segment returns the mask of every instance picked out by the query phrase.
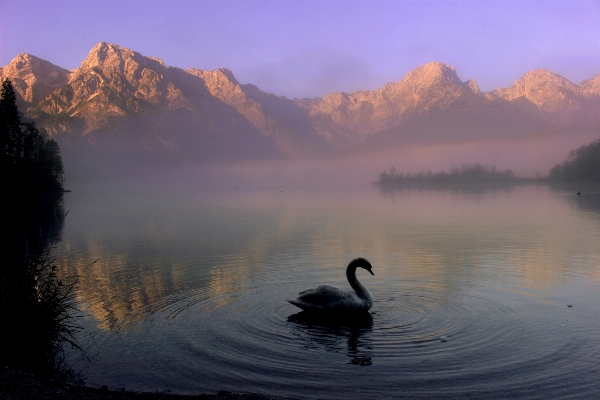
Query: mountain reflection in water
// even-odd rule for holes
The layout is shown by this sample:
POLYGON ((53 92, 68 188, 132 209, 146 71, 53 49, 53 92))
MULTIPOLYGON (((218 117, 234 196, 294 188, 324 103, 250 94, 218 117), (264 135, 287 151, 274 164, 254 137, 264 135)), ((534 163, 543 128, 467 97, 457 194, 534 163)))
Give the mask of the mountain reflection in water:
POLYGON ((88 384, 139 390, 171 390, 184 393, 224 390, 259 392, 297 398, 391 398, 400 393, 408 397, 588 397, 598 395, 600 344, 596 321, 600 308, 600 219, 593 206, 580 204, 586 196, 538 185, 518 186, 509 190, 469 191, 408 190, 386 194, 370 186, 346 190, 186 190, 164 191, 120 190, 93 192, 75 189, 64 197, 69 214, 56 254, 64 273, 82 276, 77 295, 89 314, 83 323, 95 336, 81 339, 92 361, 70 360, 83 369, 88 384), (304 289, 326 283, 346 288, 345 265, 356 256, 368 258, 377 273, 363 282, 376 299, 369 320, 356 324, 314 320, 284 301, 304 289))

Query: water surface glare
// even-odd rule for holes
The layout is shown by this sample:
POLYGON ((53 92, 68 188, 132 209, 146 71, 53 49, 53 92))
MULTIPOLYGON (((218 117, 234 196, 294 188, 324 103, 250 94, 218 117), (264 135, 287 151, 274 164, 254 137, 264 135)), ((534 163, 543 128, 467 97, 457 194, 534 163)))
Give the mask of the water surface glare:
POLYGON ((56 253, 64 273, 82 276, 77 295, 85 313, 86 332, 80 336, 90 361, 71 355, 70 362, 82 370, 88 385, 182 393, 214 392, 221 390, 252 392, 302 399, 393 398, 591 398, 600 396, 600 323, 600 190, 574 193, 533 185, 493 190, 409 190, 383 194, 375 186, 349 190, 265 189, 256 191, 222 187, 217 190, 109 189, 97 192, 84 187, 66 195, 66 206, 70 211, 56 253), (344 270, 349 261, 362 255, 373 264, 374 277, 359 269, 357 278, 372 292, 375 302, 370 318, 354 322, 315 320, 285 301, 300 291, 326 283, 348 288, 344 270))

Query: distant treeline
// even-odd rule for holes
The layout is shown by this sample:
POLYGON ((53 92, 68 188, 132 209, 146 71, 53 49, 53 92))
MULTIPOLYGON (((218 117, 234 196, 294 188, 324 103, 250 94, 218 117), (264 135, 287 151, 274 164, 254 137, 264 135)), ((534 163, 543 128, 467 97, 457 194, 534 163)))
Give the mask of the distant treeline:
POLYGON ((561 164, 557 164, 554 168, 550 170, 549 179, 554 181, 573 182, 589 181, 596 182, 600 182, 600 140, 596 140, 590 144, 571 151, 567 160, 561 164))
POLYGON ((426 172, 421 172, 414 174, 397 173, 393 166, 389 172, 384 172, 379 175, 379 180, 375 183, 384 186, 405 186, 427 184, 442 184, 485 183, 513 183, 534 181, 533 179, 516 177, 513 171, 509 170, 499 171, 494 167, 490 167, 478 163, 474 164, 464 164, 459 167, 453 167, 449 173, 443 171, 438 173, 426 172))

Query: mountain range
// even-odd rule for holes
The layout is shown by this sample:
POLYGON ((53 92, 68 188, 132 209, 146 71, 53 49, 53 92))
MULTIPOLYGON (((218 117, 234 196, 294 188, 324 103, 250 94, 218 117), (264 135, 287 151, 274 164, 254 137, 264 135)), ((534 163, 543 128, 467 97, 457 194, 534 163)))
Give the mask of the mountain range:
POLYGON ((399 81, 389 83, 379 89, 344 93, 331 93, 316 99, 291 99, 262 91, 256 85, 239 83, 230 70, 223 68, 215 70, 183 69, 168 66, 161 60, 104 41, 94 47, 79 68, 71 71, 29 54, 20 54, 0 70, 0 79, 10 78, 16 90, 20 109, 60 141, 84 142, 111 148, 137 150, 145 153, 195 159, 276 157, 295 158, 423 142, 450 143, 472 140, 519 138, 553 134, 569 135, 579 131, 600 132, 600 74, 578 84, 542 68, 528 72, 509 87, 483 93, 474 80, 462 81, 453 67, 440 62, 431 62, 410 72, 399 81))

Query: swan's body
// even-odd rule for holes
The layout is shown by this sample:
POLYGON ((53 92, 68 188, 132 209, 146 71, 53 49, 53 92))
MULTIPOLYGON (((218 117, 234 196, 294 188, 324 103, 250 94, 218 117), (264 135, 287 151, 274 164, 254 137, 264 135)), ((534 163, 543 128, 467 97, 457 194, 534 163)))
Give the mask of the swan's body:
POLYGON ((300 292, 298 298, 294 300, 287 300, 292 304, 306 311, 329 312, 343 313, 366 312, 373 306, 373 298, 370 292, 360 283, 356 277, 356 269, 360 267, 365 269, 373 275, 371 264, 366 260, 362 258, 358 258, 350 262, 346 271, 346 275, 349 282, 354 291, 342 289, 331 285, 323 285, 316 288, 300 292))

